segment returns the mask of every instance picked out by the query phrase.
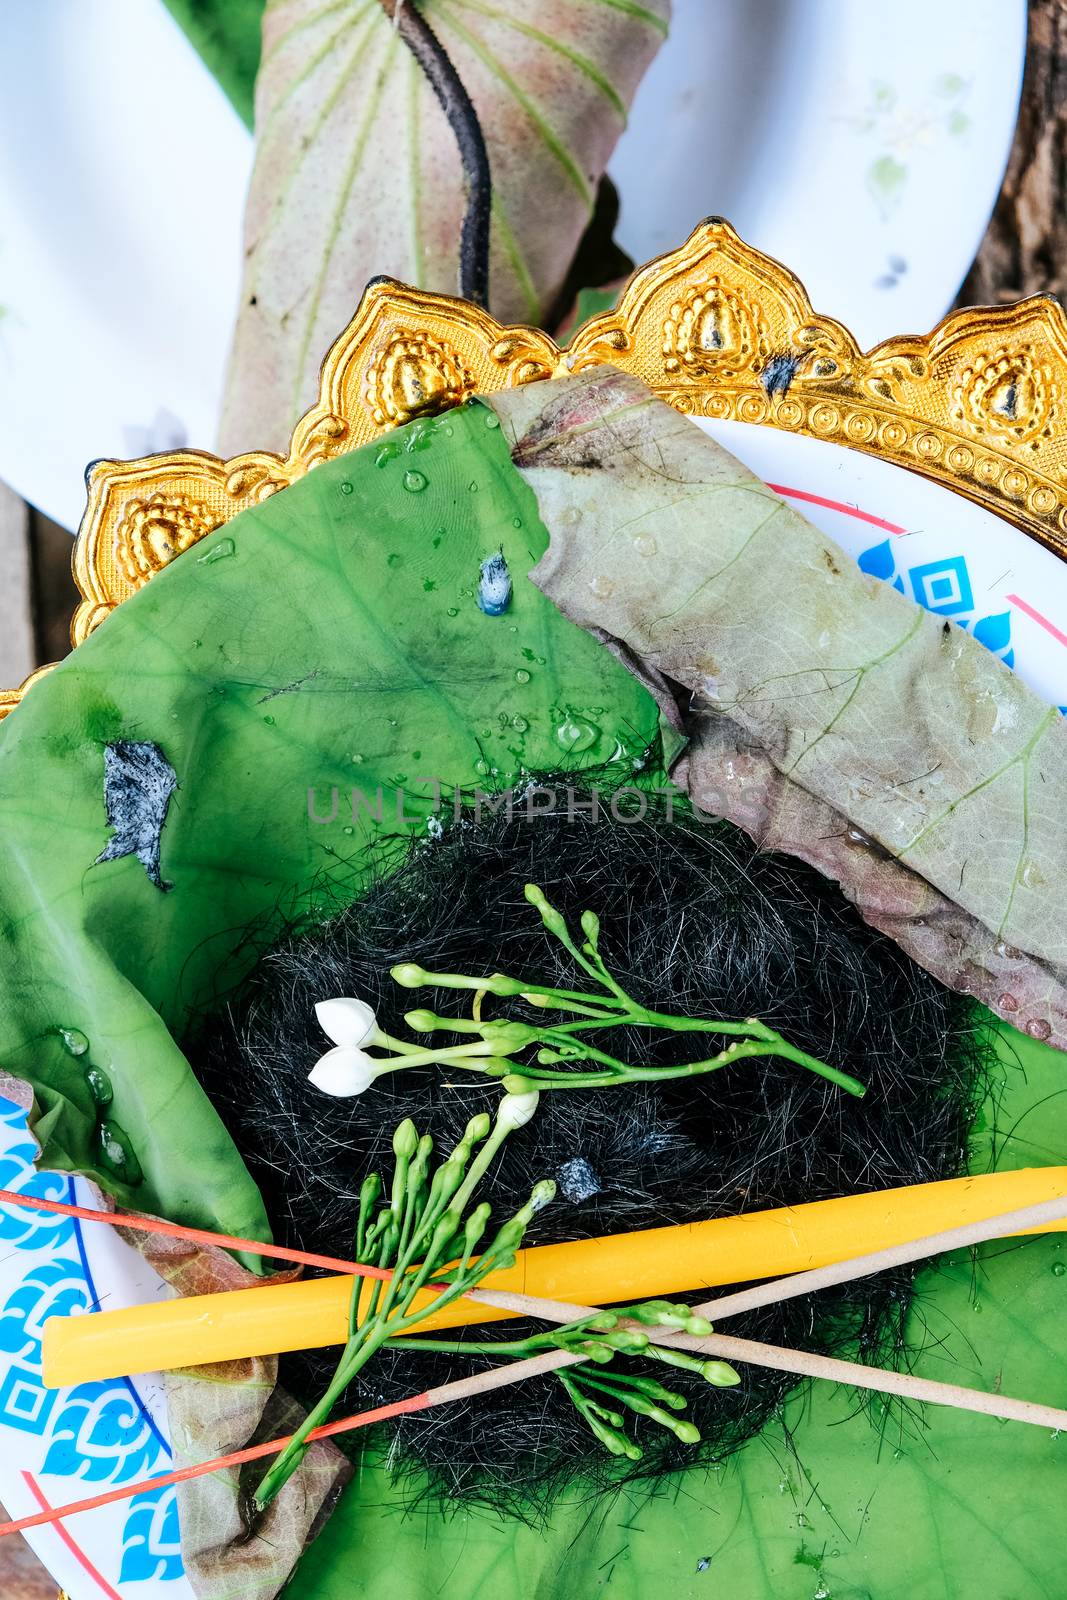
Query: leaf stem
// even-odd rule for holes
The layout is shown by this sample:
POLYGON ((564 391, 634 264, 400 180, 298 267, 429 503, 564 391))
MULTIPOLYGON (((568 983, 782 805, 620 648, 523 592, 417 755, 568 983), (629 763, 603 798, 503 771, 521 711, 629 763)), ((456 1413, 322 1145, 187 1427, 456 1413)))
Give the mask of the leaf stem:
POLYGON ((474 105, 450 57, 413 0, 379 0, 417 62, 443 110, 456 141, 467 185, 467 205, 460 236, 458 293, 461 297, 483 308, 488 308, 490 259, 491 182, 490 162, 484 136, 474 105))

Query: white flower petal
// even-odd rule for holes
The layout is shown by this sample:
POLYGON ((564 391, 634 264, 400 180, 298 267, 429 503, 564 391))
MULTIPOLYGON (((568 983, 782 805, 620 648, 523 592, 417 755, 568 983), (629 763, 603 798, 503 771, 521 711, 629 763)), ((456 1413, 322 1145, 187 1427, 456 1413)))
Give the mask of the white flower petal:
POLYGON ((335 997, 316 1003, 315 1011, 318 1022, 327 1036, 337 1045, 360 1047, 369 1041, 377 1026, 375 1011, 367 1002, 353 997, 335 997))
POLYGON ((342 1044, 319 1058, 309 1075, 309 1081, 322 1092, 335 1097, 349 1097, 361 1094, 372 1084, 378 1072, 378 1063, 364 1051, 342 1044))
POLYGON ((497 1115, 498 1125, 504 1125, 511 1131, 520 1128, 530 1121, 537 1108, 539 1100, 539 1092, 534 1090, 520 1094, 510 1093, 505 1095, 499 1105, 497 1115))

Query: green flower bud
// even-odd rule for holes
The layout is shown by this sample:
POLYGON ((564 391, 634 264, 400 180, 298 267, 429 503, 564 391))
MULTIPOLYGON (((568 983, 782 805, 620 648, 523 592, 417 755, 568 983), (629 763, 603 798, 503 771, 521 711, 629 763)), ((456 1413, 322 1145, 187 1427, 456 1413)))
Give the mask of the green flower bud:
POLYGON ((592 910, 586 910, 581 913, 580 924, 583 932, 591 945, 595 948, 599 937, 600 929, 600 922, 598 917, 592 910))
POLYGON ((550 904, 541 889, 536 885, 527 883, 524 890, 525 898, 539 913, 546 927, 557 936, 565 936, 567 932, 565 920, 559 911, 550 904))
MULTIPOLYGON (((524 1096, 532 1091, 532 1086, 529 1079, 519 1073, 509 1072, 502 1079, 502 1086, 508 1095, 524 1096)), ((490 1073, 494 1070, 490 1067, 486 1069, 490 1073)))
POLYGON ((601 1419, 616 1429, 621 1430, 624 1426, 624 1419, 621 1413, 594 1402, 590 1402, 590 1409, 601 1419))
POLYGON ((717 1387, 733 1387, 741 1382, 740 1376, 733 1367, 724 1361, 718 1360, 707 1360, 701 1364, 702 1374, 707 1381, 717 1387))
POLYGON ((628 1353, 638 1353, 647 1349, 650 1341, 648 1335, 633 1330, 619 1329, 609 1334, 607 1340, 616 1350, 628 1353))
POLYGON ((392 1146, 394 1154, 398 1161, 410 1162, 416 1153, 419 1145, 419 1138, 414 1123, 409 1119, 404 1119, 397 1127, 393 1135, 392 1146))
POLYGON ((431 1033, 439 1027, 440 1021, 434 1013, 427 1009, 417 1009, 405 1013, 404 1018, 405 1022, 414 1032, 431 1033))
POLYGON ((672 1430, 680 1441, 687 1444, 693 1445, 699 1442, 701 1437, 699 1429, 691 1422, 684 1420, 679 1421, 675 1420, 671 1423, 672 1430))
POLYGON ((680 1330, 684 1330, 692 1315, 689 1308, 684 1305, 673 1304, 664 1300, 651 1300, 628 1308, 627 1315, 633 1320, 649 1325, 680 1330))
POLYGON ((494 1257, 504 1253, 513 1254, 521 1245, 525 1227, 525 1223, 516 1217, 502 1224, 486 1252, 486 1256, 492 1255, 494 1257))
MULTIPOLYGON (((521 1049, 538 1038, 538 1030, 527 1024, 515 1021, 501 1021, 486 1024, 483 1030, 483 1039, 498 1041, 503 1041, 509 1049, 521 1049)), ((507 1053, 507 1050, 500 1050, 501 1054, 507 1053)))
POLYGON ((500 973, 494 973, 480 981, 480 985, 488 992, 500 997, 513 997, 521 995, 523 988, 522 981, 500 973))
MULTIPOLYGON (((494 1029, 491 1033, 487 1032, 480 1041, 476 1043, 470 1054, 503 1057, 509 1055, 513 1049, 520 1048, 529 1041, 527 1039, 517 1040, 506 1035, 505 1031, 494 1029)), ((524 1031, 535 1037, 534 1029, 524 1031)))
POLYGON ((584 1327, 590 1330, 600 1332, 610 1332, 617 1328, 619 1321, 619 1317, 617 1313, 610 1311, 602 1311, 585 1323, 584 1327))
POLYGON ((475 1249, 483 1234, 488 1223, 491 1212, 491 1208, 488 1202, 481 1202, 469 1215, 464 1226, 464 1235, 465 1253, 469 1255, 475 1249))
POLYGON ((603 1365, 610 1363, 614 1358, 615 1352, 609 1344, 596 1340, 587 1340, 582 1342, 579 1348, 583 1357, 603 1365))
POLYGON ((713 1332, 713 1326, 705 1316, 691 1314, 687 1319, 683 1330, 692 1336, 703 1337, 713 1332))
POLYGON ((427 981, 427 974, 421 966, 411 962, 394 965, 390 970, 392 978, 402 987, 409 988, 417 988, 425 985, 427 981))
POLYGON ((543 1209, 554 1200, 557 1190, 556 1183, 550 1179, 544 1179, 536 1183, 532 1191, 528 1204, 534 1214, 543 1209))
POLYGON ((481 1141, 487 1137, 492 1124, 489 1114, 483 1111, 477 1114, 468 1121, 463 1137, 463 1143, 468 1146, 481 1141))

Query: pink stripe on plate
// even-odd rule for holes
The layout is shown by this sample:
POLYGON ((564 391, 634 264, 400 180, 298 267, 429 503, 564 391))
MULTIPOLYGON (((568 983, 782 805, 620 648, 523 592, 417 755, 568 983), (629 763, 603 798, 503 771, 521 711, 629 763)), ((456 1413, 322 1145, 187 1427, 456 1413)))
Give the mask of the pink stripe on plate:
POLYGON ((1020 597, 1014 594, 1006 594, 1007 601, 1034 621, 1061 644, 1067 647, 1067 634, 1062 631, 1049 619, 1020 597))
POLYGON ((838 512, 898 536, 906 534, 908 530, 874 514, 862 510, 857 507, 806 491, 792 487, 774 483, 768 483, 768 487, 777 494, 838 512))
MULTIPOLYGON (((123 1600, 122 1596, 101 1574, 60 1521, 56 1521, 53 1526, 58 1536, 86 1573, 97 1585, 107 1600, 123 1600)), ((35 1500, 42 1511, 49 1511, 53 1509, 33 1476, 24 1469, 22 1476, 35 1500)))

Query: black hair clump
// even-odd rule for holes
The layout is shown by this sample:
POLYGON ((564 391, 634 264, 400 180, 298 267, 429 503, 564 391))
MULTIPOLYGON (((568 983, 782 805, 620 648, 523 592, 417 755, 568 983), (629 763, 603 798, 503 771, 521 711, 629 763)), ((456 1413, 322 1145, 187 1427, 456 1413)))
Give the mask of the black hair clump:
MULTIPOLYGON (((970 1126, 984 1087, 985 1050, 972 1010, 861 920, 834 885, 790 857, 762 853, 731 826, 651 810, 641 819, 592 818, 572 805, 549 813, 468 817, 438 837, 413 846, 404 864, 343 913, 264 956, 238 1000, 193 1041, 193 1062, 261 1188, 277 1241, 350 1257, 360 1184, 369 1170, 391 1171, 391 1132, 405 1115, 447 1151, 475 1110, 491 1108, 497 1091, 473 1078, 453 1087, 440 1069, 386 1075, 359 1099, 333 1100, 309 1087, 306 1074, 328 1044, 314 1018, 316 1000, 354 994, 372 1003, 384 1031, 405 1036, 404 1010, 427 1004, 442 1014, 469 1005, 469 993, 402 991, 388 976, 397 961, 481 975, 498 970, 566 987, 586 987, 523 895, 526 882, 536 882, 573 923, 587 906, 601 916, 601 951, 625 988, 651 1007, 704 1017, 760 1017, 797 1045, 860 1078, 868 1087, 862 1102, 791 1064, 767 1058, 681 1082, 543 1095, 533 1122, 512 1137, 480 1192, 500 1219, 523 1202, 536 1178, 556 1177, 558 1199, 534 1219, 528 1245, 596 1236, 943 1178, 965 1169, 970 1126)), ((576 1477, 597 1485, 720 1460, 760 1430, 794 1383, 787 1375, 747 1367, 738 1387, 720 1391, 680 1371, 666 1379, 686 1396, 703 1442, 688 1448, 651 1425, 639 1429, 645 1460, 621 1467, 602 1453, 555 1378, 541 1379, 390 1423, 389 1460, 415 1489, 537 1518, 576 1477)), ((911 1274, 905 1270, 731 1320, 729 1331, 775 1343, 884 1360, 902 1352, 911 1274)), ((485 1358, 386 1352, 353 1384, 348 1410, 380 1404, 480 1368, 485 1358)), ((282 1381, 305 1403, 322 1394, 338 1352, 318 1351, 282 1358, 282 1381)), ((664 1062, 685 1059, 685 1035, 616 1038, 620 1057, 664 1062)), ((470 1336, 512 1338, 531 1325, 511 1323, 470 1336)))

